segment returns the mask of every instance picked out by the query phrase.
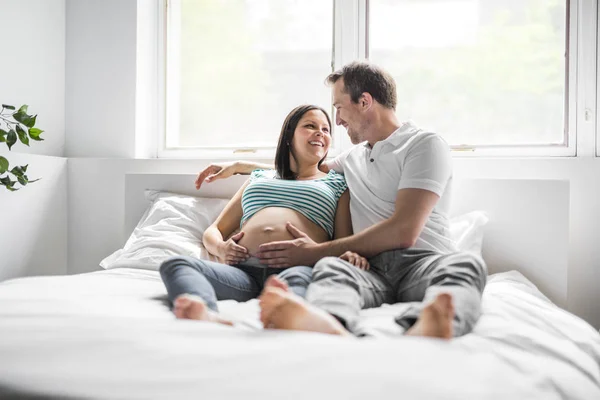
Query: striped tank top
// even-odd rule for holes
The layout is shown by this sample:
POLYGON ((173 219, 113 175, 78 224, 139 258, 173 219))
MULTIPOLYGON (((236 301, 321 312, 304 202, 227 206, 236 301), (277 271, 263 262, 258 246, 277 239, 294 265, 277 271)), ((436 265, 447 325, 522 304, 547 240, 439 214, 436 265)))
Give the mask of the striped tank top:
POLYGON ((292 209, 300 213, 326 231, 330 238, 333 237, 335 214, 338 200, 347 188, 344 176, 332 170, 325 177, 313 180, 286 180, 278 179, 275 170, 254 170, 250 177, 250 182, 243 192, 242 199, 243 214, 240 227, 257 212, 267 207, 282 207, 292 209))

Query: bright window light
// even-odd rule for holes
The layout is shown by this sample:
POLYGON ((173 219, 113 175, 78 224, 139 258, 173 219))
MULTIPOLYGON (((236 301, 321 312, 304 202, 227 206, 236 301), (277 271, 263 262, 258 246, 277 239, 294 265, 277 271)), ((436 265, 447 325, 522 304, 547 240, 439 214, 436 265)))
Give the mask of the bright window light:
POLYGON ((331 112, 331 91, 324 83, 325 77, 332 71, 333 21, 333 2, 324 0, 222 0, 216 1, 172 0, 167 42, 169 62, 167 78, 167 117, 166 148, 221 148, 275 148, 285 116, 296 106, 306 103, 318 105, 331 112))
POLYGON ((390 71, 398 84, 398 115, 412 119, 420 126, 439 132, 453 145, 484 146, 568 145, 567 25, 568 1, 558 0, 369 0, 369 59, 390 71))

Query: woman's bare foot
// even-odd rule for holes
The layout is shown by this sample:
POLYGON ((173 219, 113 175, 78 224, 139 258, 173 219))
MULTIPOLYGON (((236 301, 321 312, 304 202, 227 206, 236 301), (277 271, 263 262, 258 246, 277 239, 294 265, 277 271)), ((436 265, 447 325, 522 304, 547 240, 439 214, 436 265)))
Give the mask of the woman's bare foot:
POLYGON ((454 308, 452 298, 449 294, 439 294, 434 301, 423 309, 419 318, 415 324, 406 332, 406 335, 432 337, 444 339, 451 339, 453 335, 452 326, 454 315, 454 308))
POLYGON ((176 298, 173 307, 173 311, 176 317, 180 319, 189 319, 206 321, 219 323, 232 326, 233 324, 231 321, 221 318, 219 314, 209 309, 205 302, 201 299, 199 297, 187 294, 183 294, 176 298))
POLYGON ((289 291, 289 288, 286 282, 282 280, 275 275, 271 275, 266 281, 264 285, 264 288, 271 287, 277 287, 285 291, 289 291))
POLYGON ((277 287, 265 287, 259 298, 259 302, 261 310, 260 318, 266 329, 274 329, 295 330, 317 332, 338 335, 350 335, 350 333, 331 315, 307 303, 300 297, 290 292, 285 291, 277 287))

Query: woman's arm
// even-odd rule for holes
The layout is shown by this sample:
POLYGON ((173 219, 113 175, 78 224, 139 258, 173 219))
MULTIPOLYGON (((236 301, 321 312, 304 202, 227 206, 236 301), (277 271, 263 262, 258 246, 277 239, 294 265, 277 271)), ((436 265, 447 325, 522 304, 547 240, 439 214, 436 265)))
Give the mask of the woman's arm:
POLYGON ((207 250, 224 261, 228 258, 243 258, 242 249, 247 250, 236 244, 232 237, 226 241, 223 239, 227 237, 239 227, 243 214, 241 202, 243 192, 249 183, 249 179, 242 186, 228 203, 214 222, 205 231, 203 237, 203 243, 207 250))
MULTIPOLYGON (((249 174, 256 169, 263 169, 267 170, 275 168, 273 164, 258 163, 250 161, 236 161, 232 162, 215 163, 211 164, 198 174, 195 183, 196 189, 200 189, 201 185, 205 182, 209 183, 219 179, 222 179, 230 177, 235 174, 249 174)), ((331 168, 328 161, 324 161, 319 168, 322 172, 327 173, 329 172, 331 168)))
POLYGON ((200 189, 201 185, 205 182, 209 183, 219 179, 227 178, 235 174, 249 174, 256 169, 274 169, 273 164, 265 164, 248 161, 233 161, 235 162, 214 163, 209 165, 201 172, 198 175, 195 183, 196 189, 200 189))
POLYGON ((350 197, 348 189, 346 190, 339 199, 336 211, 335 220, 334 239, 339 239, 344 237, 351 236, 353 232, 349 204, 350 197))

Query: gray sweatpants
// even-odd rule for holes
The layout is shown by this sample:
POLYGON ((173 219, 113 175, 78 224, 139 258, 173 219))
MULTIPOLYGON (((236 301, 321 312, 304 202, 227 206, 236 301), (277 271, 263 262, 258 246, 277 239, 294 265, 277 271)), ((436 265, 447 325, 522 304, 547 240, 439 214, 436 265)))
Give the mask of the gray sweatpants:
POLYGON ((306 296, 308 302, 328 312, 340 320, 350 332, 358 336, 368 335, 368 332, 362 331, 358 317, 361 309, 377 307, 385 303, 410 302, 408 309, 394 319, 405 331, 416 322, 424 305, 432 302, 439 293, 448 293, 452 296, 455 312, 453 327, 454 336, 460 336, 470 332, 480 316, 480 307, 481 295, 486 283, 487 273, 486 265, 480 257, 467 253, 442 254, 426 250, 404 249, 384 252, 369 259, 371 267, 370 271, 364 271, 341 259, 334 257, 327 257, 319 261, 313 268, 312 282, 309 286, 306 296))

